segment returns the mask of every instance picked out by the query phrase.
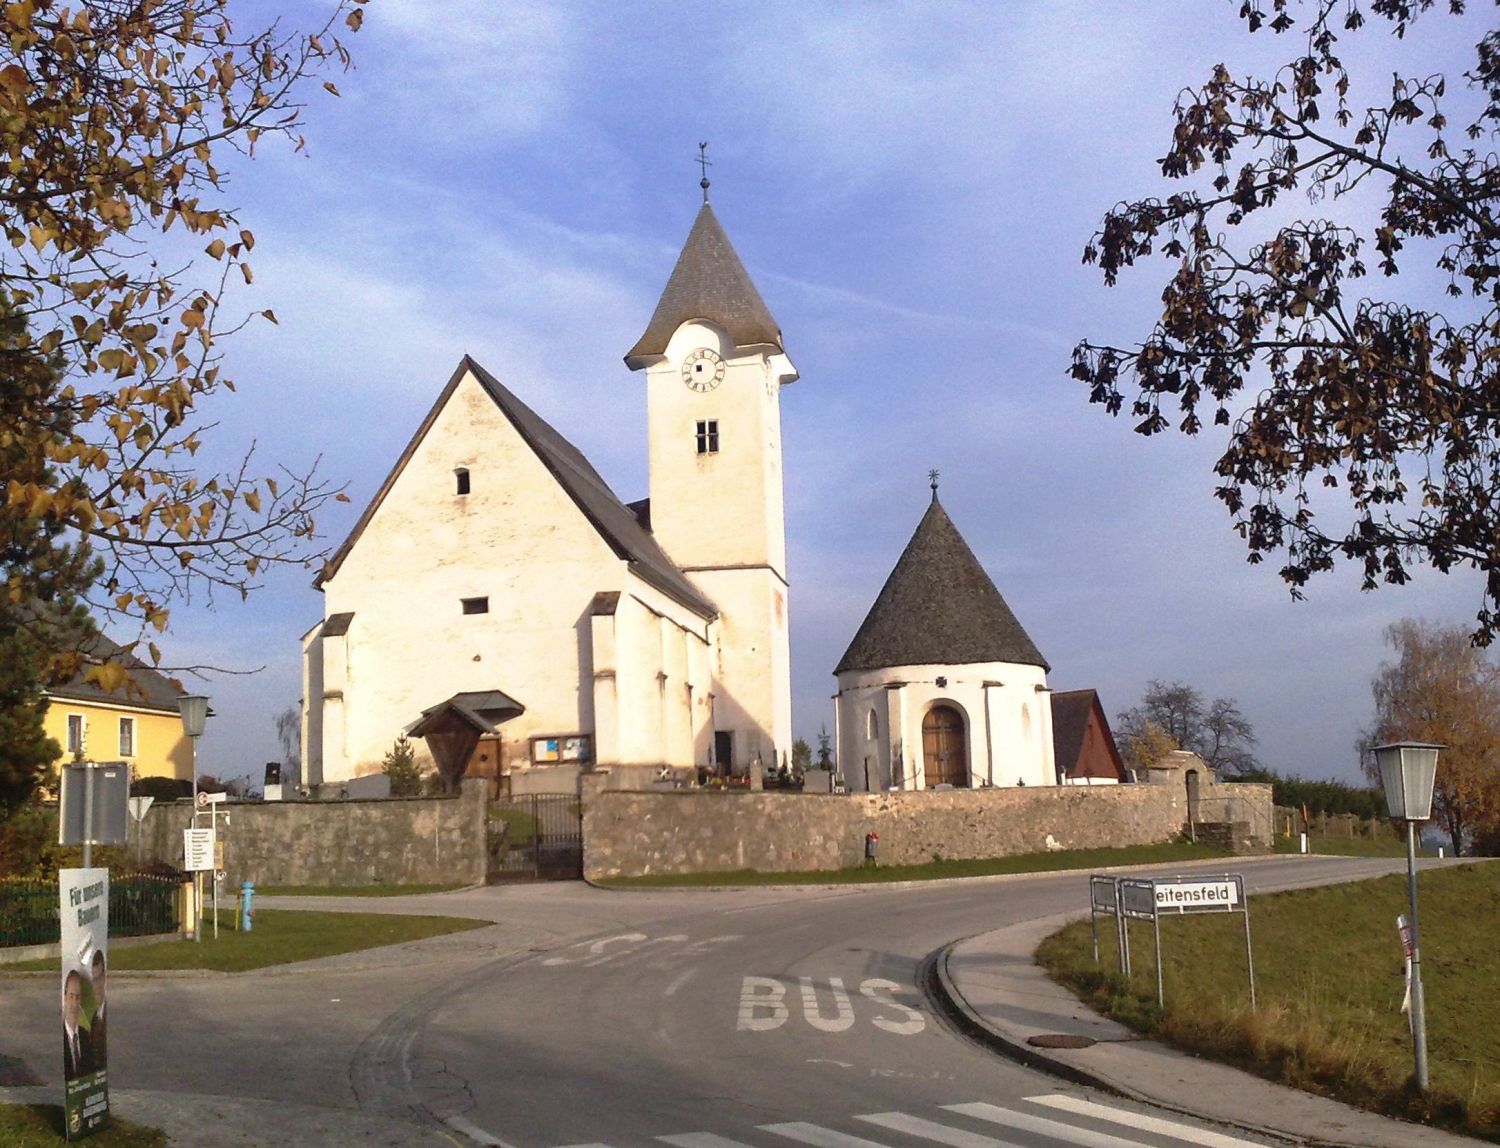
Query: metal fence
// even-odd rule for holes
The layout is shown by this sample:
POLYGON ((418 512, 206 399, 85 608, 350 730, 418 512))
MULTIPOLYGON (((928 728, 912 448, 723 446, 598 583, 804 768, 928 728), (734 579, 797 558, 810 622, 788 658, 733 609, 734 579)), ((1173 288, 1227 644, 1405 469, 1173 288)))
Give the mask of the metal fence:
POLYGON ((578 798, 567 795, 526 795, 491 803, 488 821, 488 879, 491 883, 520 880, 556 880, 579 879, 582 875, 582 847, 581 808, 578 798))
MULTIPOLYGON (((112 878, 110 884, 109 932, 112 937, 166 934, 180 931, 177 890, 179 882, 171 877, 143 874, 128 874, 112 878)), ((59 888, 56 880, 15 878, 0 880, 0 947, 55 944, 60 942, 59 888)))

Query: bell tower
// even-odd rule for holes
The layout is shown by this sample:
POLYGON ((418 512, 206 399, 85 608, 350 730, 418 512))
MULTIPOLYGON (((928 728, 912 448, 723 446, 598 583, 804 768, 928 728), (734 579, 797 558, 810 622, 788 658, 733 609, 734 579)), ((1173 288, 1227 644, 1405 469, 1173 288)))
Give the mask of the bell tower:
POLYGON ((645 370, 648 409, 650 528, 665 551, 718 608, 714 701, 716 764, 742 770, 758 758, 766 769, 774 768, 791 750, 790 651, 779 400, 781 388, 799 377, 783 348, 780 331, 708 203, 706 177, 704 202, 647 327, 624 361, 633 370, 645 370))

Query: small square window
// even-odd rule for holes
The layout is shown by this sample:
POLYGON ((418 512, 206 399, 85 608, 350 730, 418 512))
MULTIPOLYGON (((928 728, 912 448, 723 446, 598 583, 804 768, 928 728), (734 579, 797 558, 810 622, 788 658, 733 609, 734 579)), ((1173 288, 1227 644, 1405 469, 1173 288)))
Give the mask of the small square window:
POLYGON ((719 429, 717 420, 699 420, 696 424, 696 447, 698 455, 718 453, 719 449, 719 429))
POLYGON ((456 483, 456 493, 459 495, 468 495, 471 489, 470 482, 470 474, 468 468, 458 468, 454 471, 456 483))
POLYGON ((121 757, 133 757, 135 753, 135 722, 133 718, 123 717, 119 719, 119 753, 121 757))
POLYGON ((484 614, 489 612, 489 601, 487 596, 461 599, 462 613, 466 615, 484 614))

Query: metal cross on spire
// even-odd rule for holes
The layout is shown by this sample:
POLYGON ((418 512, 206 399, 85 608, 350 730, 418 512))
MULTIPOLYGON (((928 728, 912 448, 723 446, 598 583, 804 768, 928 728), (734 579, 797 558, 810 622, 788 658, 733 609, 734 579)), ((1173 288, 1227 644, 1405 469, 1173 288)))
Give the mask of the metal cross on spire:
POLYGON ((710 186, 710 181, 707 176, 707 167, 712 166, 712 161, 708 161, 706 157, 706 150, 709 145, 709 141, 700 141, 698 145, 699 154, 698 161, 702 175, 700 185, 703 195, 703 201, 706 205, 709 200, 708 194, 710 186))
POLYGON ((932 469, 928 471, 933 500, 936 501, 940 474, 938 469, 932 469))

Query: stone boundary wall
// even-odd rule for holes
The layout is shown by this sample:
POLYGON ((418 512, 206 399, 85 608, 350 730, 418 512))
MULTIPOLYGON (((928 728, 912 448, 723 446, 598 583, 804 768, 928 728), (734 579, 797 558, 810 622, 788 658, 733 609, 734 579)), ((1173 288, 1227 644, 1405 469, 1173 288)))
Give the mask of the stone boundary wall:
MULTIPOLYGON (((746 868, 765 872, 845 868, 862 863, 865 833, 877 833, 880 864, 914 864, 943 859, 975 859, 1035 852, 1158 843, 1176 839, 1186 825, 1186 794, 1173 787, 1122 784, 1118 786, 960 790, 837 795, 760 792, 635 792, 604 790, 587 793, 584 809, 584 871, 587 878, 733 871, 746 868)), ((1215 786, 1220 809, 1232 801, 1235 820, 1271 826, 1270 785, 1215 786)))
MULTIPOLYGON (((461 796, 360 800, 269 802, 228 802, 220 806, 219 834, 225 845, 228 891, 235 892, 243 880, 276 885, 330 885, 484 883, 486 876, 486 780, 465 779, 461 796), (224 826, 223 813, 229 813, 230 825, 224 826)), ((143 824, 145 853, 177 867, 184 863, 182 831, 191 824, 191 803, 153 804, 143 824)), ((130 849, 135 848, 133 825, 130 849)))

